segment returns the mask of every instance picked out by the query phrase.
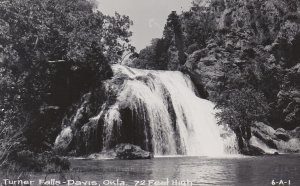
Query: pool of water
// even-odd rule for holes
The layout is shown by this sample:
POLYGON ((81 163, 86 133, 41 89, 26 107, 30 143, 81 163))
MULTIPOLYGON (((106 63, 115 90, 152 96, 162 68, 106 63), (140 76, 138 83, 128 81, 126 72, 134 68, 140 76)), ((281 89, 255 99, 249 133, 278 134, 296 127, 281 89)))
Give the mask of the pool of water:
MULTIPOLYGON (((58 180, 80 180, 77 185, 92 185, 96 183, 99 185, 120 185, 124 184, 131 185, 205 185, 216 185, 221 186, 223 185, 250 186, 291 185, 300 186, 300 155, 280 155, 278 156, 244 157, 243 156, 237 157, 216 158, 204 157, 166 157, 156 158, 149 160, 71 160, 72 166, 72 170, 63 174, 52 174, 48 175, 42 174, 30 174, 30 180, 44 179, 49 180, 53 179, 58 180)), ((70 181, 71 185, 75 185, 74 181, 70 181)), ((36 181, 34 185, 38 185, 36 181)))

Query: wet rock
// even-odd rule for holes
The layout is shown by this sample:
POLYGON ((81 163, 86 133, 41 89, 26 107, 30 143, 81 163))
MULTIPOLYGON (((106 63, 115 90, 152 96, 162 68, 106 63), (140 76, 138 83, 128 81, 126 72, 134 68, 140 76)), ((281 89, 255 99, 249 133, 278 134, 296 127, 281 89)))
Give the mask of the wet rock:
POLYGON ((264 143, 270 148, 274 149, 278 149, 278 148, 275 141, 276 141, 280 140, 275 136, 275 132, 276 132, 272 127, 268 126, 263 123, 259 122, 260 123, 256 123, 255 127, 252 128, 252 134, 259 139, 264 143))
POLYGON ((153 157, 152 153, 143 150, 138 146, 133 145, 129 144, 120 144, 115 147, 116 157, 116 158, 124 160, 144 159, 150 159, 153 157))
POLYGON ((293 130, 288 133, 290 134, 292 138, 296 138, 300 139, 300 127, 298 127, 293 130))
POLYGON ((254 156, 264 155, 265 154, 264 150, 261 149, 261 148, 251 145, 250 145, 246 148, 242 149, 241 153, 245 155, 254 156))
POLYGON ((68 150, 69 146, 70 145, 73 138, 72 130, 71 127, 67 127, 65 128, 64 128, 56 139, 54 144, 54 148, 58 153, 62 154, 68 150))
POLYGON ((263 136, 265 138, 269 137, 270 138, 276 138, 276 136, 274 134, 276 131, 271 127, 261 122, 258 122, 257 124, 256 122, 252 129, 252 132, 256 132, 261 134, 261 136, 263 136))
POLYGON ((282 140, 287 141, 291 138, 290 137, 287 133, 283 128, 279 128, 279 130, 278 128, 274 134, 276 137, 282 140))
POLYGON ((110 150, 110 151, 98 153, 95 153, 91 154, 86 158, 85 159, 101 160, 106 159, 115 159, 116 157, 116 153, 112 150, 110 150))
MULTIPOLYGON (((252 138, 254 137, 260 140, 262 142, 259 144, 250 144, 259 148, 265 146, 269 149, 266 150, 273 150, 277 149, 276 151, 280 152, 289 153, 295 153, 300 151, 300 140, 299 135, 300 127, 295 129, 296 130, 289 131, 283 130, 285 129, 280 129, 280 128, 275 131, 273 128, 260 122, 261 123, 256 123, 252 128, 252 138)), ((267 148, 263 148, 264 151, 267 148)))
POLYGON ((249 141, 249 144, 253 146, 257 147, 264 151, 265 153, 270 154, 274 154, 272 153, 277 152, 277 149, 272 148, 270 147, 265 143, 261 140, 256 137, 257 136, 252 136, 249 141))

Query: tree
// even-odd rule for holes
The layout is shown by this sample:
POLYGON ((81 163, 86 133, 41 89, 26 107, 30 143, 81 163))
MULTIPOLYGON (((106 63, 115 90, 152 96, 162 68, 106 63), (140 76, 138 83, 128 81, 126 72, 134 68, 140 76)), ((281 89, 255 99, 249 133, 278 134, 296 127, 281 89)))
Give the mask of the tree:
POLYGON ((172 12, 168 17, 167 22, 164 29, 164 39, 169 43, 171 43, 174 37, 174 43, 176 48, 178 52, 178 59, 180 64, 183 65, 185 62, 184 45, 184 39, 182 30, 181 23, 180 19, 176 12, 177 11, 172 11, 172 12))
POLYGON ((168 44, 164 38, 160 39, 158 39, 154 49, 155 53, 155 54, 154 58, 157 64, 161 70, 166 70, 168 66, 168 51, 169 47, 168 44))
POLYGON ((197 48, 202 48, 206 47, 206 42, 213 37, 216 32, 216 22, 214 13, 205 9, 198 4, 194 2, 193 6, 190 11, 186 12, 183 13, 183 26, 186 37, 185 38, 186 46, 189 47, 187 46, 197 45, 197 48))
POLYGON ((160 70, 165 70, 167 69, 168 61, 168 52, 169 46, 165 39, 164 39, 154 38, 156 39, 152 39, 151 44, 143 49, 142 49, 138 55, 132 55, 132 57, 130 58, 136 57, 132 62, 135 67, 142 68, 148 68, 160 70))
POLYGON ((219 120, 219 124, 226 124, 236 133, 238 140, 239 145, 242 149, 244 146, 243 138, 249 140, 251 136, 251 126, 256 122, 266 122, 268 117, 269 109, 270 109, 264 95, 260 92, 254 89, 246 87, 248 88, 230 89, 223 92, 217 101, 216 108, 220 110, 216 115, 219 120))

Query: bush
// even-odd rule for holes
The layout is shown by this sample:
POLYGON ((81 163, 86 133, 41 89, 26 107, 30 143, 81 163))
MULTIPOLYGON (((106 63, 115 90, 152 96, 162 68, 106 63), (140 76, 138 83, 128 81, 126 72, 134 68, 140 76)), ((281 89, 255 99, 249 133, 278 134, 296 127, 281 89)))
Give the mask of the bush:
POLYGON ((53 152, 35 153, 29 150, 22 150, 18 152, 17 151, 9 152, 6 159, 2 164, 0 168, 15 172, 37 172, 54 173, 61 172, 70 168, 70 163, 66 158, 62 158, 54 154, 53 152))

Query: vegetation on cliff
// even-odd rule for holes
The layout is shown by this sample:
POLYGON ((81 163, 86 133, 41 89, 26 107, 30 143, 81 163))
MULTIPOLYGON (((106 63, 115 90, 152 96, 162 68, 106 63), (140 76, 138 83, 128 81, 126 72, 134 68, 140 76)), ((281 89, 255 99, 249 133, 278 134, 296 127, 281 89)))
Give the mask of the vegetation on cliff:
MULTIPOLYGON (((29 163, 29 159, 36 159, 37 164, 44 164, 48 162, 42 158, 51 156, 39 153, 47 151, 51 154, 53 142, 61 129, 60 125, 64 116, 72 109, 72 105, 80 100, 81 95, 96 87, 100 87, 101 81, 110 77, 112 73, 109 65, 109 61, 116 62, 121 58, 124 51, 130 51, 135 49, 129 44, 129 38, 131 34, 128 29, 132 23, 127 16, 117 14, 113 17, 104 15, 96 9, 96 5, 92 1, 82 0, 9 0, 0 2, 0 132, 0 139, 1 143, 0 154, 1 166, 16 164, 25 162, 29 163)), ((54 164, 59 164, 59 160, 52 158, 46 158, 54 164)), ((20 166, 35 170, 35 165, 20 166)))

